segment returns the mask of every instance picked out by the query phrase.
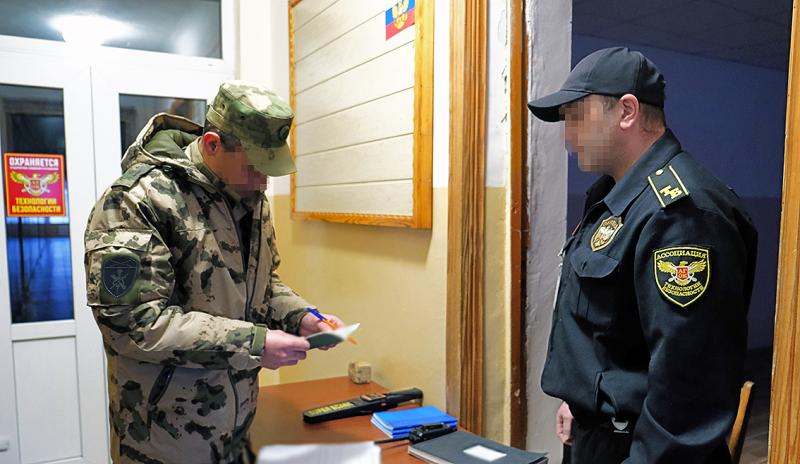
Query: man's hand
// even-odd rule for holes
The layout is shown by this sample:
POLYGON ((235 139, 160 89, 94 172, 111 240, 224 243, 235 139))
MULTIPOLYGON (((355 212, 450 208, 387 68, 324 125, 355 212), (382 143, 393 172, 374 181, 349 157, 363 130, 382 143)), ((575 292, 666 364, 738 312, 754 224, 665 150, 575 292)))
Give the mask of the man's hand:
MULTIPOLYGON (((310 312, 301 319, 299 334, 303 337, 307 337, 309 335, 320 332, 332 331, 334 329, 324 322, 320 320, 310 312)), ((325 318, 337 327, 343 327, 344 325, 342 320, 335 316, 327 314, 322 314, 325 318)), ((330 345, 319 348, 326 351, 336 345, 330 345)))
POLYGON ((557 412, 556 431, 557 435, 562 442, 567 445, 570 445, 572 441, 572 427, 573 417, 568 405, 566 402, 563 401, 557 412))
POLYGON ((309 342, 304 338, 289 334, 279 330, 270 330, 266 337, 265 346, 261 361, 262 366, 273 370, 283 366, 294 365, 306 358, 306 353, 310 346, 309 342))
MULTIPOLYGON (((315 333, 335 330, 324 322, 320 320, 315 316, 309 312, 301 320, 299 333, 301 337, 305 337, 315 333)), ((338 317, 327 314, 321 314, 329 321, 337 327, 343 327, 344 323, 338 317)))

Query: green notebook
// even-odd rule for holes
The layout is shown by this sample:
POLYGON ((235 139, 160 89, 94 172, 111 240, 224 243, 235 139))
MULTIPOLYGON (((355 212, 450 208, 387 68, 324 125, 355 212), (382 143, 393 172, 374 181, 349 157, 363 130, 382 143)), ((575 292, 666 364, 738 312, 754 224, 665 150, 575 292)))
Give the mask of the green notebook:
POLYGON ((357 323, 352 325, 344 327, 341 327, 335 330, 327 332, 319 332, 306 337, 310 344, 310 348, 312 349, 330 345, 335 345, 345 340, 359 328, 360 324, 357 323))

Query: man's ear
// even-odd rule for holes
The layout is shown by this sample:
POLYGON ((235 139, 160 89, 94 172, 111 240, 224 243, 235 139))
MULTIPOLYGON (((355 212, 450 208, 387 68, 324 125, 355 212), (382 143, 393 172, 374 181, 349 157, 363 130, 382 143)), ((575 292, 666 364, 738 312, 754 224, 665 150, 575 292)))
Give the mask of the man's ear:
POLYGON ((202 136, 201 141, 204 151, 207 155, 216 156, 222 149, 222 145, 220 137, 216 132, 205 132, 202 136))
POLYGON ((641 108, 638 100, 633 94, 627 94, 622 96, 619 101, 622 112, 620 116, 620 128, 623 130, 628 130, 635 126, 641 117, 641 108))

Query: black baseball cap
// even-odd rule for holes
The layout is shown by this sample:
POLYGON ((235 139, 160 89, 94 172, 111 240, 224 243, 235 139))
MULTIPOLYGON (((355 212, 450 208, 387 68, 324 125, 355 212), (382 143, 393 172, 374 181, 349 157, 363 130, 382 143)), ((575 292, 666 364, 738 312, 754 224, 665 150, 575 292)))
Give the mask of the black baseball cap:
POLYGON ((624 47, 613 47, 595 51, 582 59, 569 74, 561 90, 528 103, 529 110, 539 119, 550 122, 560 121, 559 108, 563 105, 593 94, 621 97, 626 94, 632 94, 641 102, 663 108, 665 99, 665 78, 655 65, 641 53, 624 47))

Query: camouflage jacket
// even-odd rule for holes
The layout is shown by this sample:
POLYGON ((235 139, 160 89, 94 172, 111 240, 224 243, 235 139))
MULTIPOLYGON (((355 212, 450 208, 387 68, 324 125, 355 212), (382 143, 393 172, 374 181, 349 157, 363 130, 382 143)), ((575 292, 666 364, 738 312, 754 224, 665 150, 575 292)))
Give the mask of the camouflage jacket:
POLYGON ((247 432, 254 416, 258 390, 257 376, 268 327, 296 334, 307 303, 285 286, 275 272, 280 262, 269 205, 265 194, 242 200, 231 207, 219 185, 203 167, 196 144, 192 144, 203 129, 189 120, 166 114, 155 115, 127 151, 122 163, 124 174, 105 191, 90 214, 85 237, 88 303, 101 331, 108 362, 112 455, 114 462, 179 463, 236 463, 244 449, 247 432), (236 222, 248 209, 254 211, 246 267, 236 222))

